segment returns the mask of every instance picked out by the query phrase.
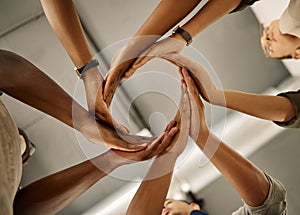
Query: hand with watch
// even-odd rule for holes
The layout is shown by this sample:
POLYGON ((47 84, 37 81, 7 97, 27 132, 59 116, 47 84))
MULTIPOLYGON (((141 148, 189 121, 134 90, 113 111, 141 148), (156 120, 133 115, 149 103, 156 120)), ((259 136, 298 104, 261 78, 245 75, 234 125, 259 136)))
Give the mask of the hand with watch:
POLYGON ((74 68, 79 78, 83 80, 85 88, 88 108, 90 113, 95 116, 95 118, 98 122, 106 124, 113 128, 114 128, 123 133, 129 133, 128 128, 115 121, 109 111, 109 106, 104 102, 103 95, 103 85, 104 83, 102 75, 98 69, 99 61, 95 59, 93 59, 83 66, 79 68, 74 68))

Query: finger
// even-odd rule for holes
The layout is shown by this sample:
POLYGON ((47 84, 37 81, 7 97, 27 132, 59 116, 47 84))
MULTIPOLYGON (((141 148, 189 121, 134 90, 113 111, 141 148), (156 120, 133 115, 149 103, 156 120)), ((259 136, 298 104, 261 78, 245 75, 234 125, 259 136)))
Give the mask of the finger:
POLYGON ((122 142, 124 143, 120 143, 119 147, 117 148, 116 149, 124 151, 133 152, 135 152, 143 150, 147 148, 148 144, 146 143, 136 144, 138 145, 130 143, 123 141, 122 142))
POLYGON ((195 84, 190 75, 187 69, 186 68, 182 68, 181 73, 182 71, 183 77, 184 79, 187 84, 187 88, 190 90, 194 91, 196 88, 195 84))
POLYGON ((148 144, 147 151, 149 151, 149 153, 146 157, 146 159, 149 159, 154 156, 159 154, 164 150, 162 149, 161 148, 161 147, 165 148, 166 147, 165 144, 168 144, 166 143, 165 142, 163 146, 162 143, 164 138, 166 134, 166 132, 162 132, 149 146, 148 144))
POLYGON ((130 132, 130 130, 125 126, 121 124, 113 122, 113 126, 117 132, 118 133, 129 134, 130 132))
POLYGON ((174 137, 179 130, 178 128, 172 128, 170 132, 168 133, 163 131, 164 135, 159 141, 160 143, 155 150, 152 151, 151 156, 157 155, 161 156, 161 155, 165 154, 166 147, 167 149, 171 143, 174 137))
POLYGON ((179 129, 180 128, 175 127, 171 129, 164 137, 164 138, 162 142, 164 144, 170 145, 170 144, 172 145, 173 144, 172 141, 176 134, 178 133, 179 129))
POLYGON ((182 78, 184 78, 182 70, 182 66, 181 68, 180 66, 178 70, 181 77, 182 78))
POLYGON ((162 142, 163 148, 161 148, 161 153, 158 155, 161 156, 169 152, 178 141, 174 139, 177 139, 176 134, 178 135, 177 133, 179 132, 179 128, 177 127, 173 127, 165 136, 162 142))
POLYGON ((138 58, 137 61, 136 60, 132 66, 132 68, 136 70, 144 65, 149 61, 155 57, 153 56, 143 56, 145 57, 138 58))
POLYGON ((173 119, 173 120, 170 121, 165 130, 165 131, 169 131, 172 127, 176 126, 177 122, 177 121, 173 119))
POLYGON ((118 68, 114 68, 108 72, 105 77, 105 86, 103 96, 103 97, 105 101, 110 94, 111 94, 111 89, 112 91, 115 87, 115 84, 116 80, 114 79, 118 79, 120 75, 117 73, 121 72, 116 69, 118 68))
POLYGON ((129 68, 129 70, 124 74, 124 78, 128 79, 128 78, 132 76, 137 69, 138 68, 134 68, 133 67, 129 68))
POLYGON ((149 145, 150 144, 157 138, 151 137, 147 137, 136 135, 126 134, 122 133, 118 133, 118 134, 120 137, 122 139, 127 142, 129 142, 133 144, 141 144, 145 143, 149 145))

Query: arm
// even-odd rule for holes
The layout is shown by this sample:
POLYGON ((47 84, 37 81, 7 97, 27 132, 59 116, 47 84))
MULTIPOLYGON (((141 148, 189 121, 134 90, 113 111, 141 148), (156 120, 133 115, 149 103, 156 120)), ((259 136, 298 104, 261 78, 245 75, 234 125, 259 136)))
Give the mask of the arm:
POLYGON ((72 0, 66 0, 62 1, 58 0, 40 0, 42 6, 49 23, 69 55, 76 67, 80 67, 84 65, 91 60, 93 56, 89 46, 82 27, 77 13, 72 0))
POLYGON ((18 192, 14 201, 14 210, 16 214, 54 214, 65 207, 72 201, 79 196, 93 185, 115 169, 120 166, 140 161, 146 160, 162 152, 169 146, 171 141, 178 130, 170 124, 164 133, 157 138, 152 144, 148 145, 146 149, 135 153, 129 152, 110 150, 101 155, 94 158, 48 176, 30 184, 18 192))
POLYGON ((204 154, 208 157, 215 167, 217 168, 245 202, 251 206, 258 206, 262 205, 268 194, 270 184, 262 170, 261 170, 248 160, 229 147, 216 137, 210 132, 205 121, 204 111, 204 107, 198 94, 198 91, 186 69, 183 70, 184 79, 187 84, 189 91, 191 100, 193 104, 192 107, 192 118, 190 134, 204 154), (194 120, 193 113, 198 115, 198 122, 194 120))
POLYGON ((247 114, 263 119, 281 122, 286 122, 290 120, 295 116, 296 112, 291 102, 288 98, 280 96, 273 96, 267 95, 253 94, 236 91, 224 90, 224 92, 226 103, 226 107, 247 114))
MULTIPOLYGON (((69 55, 74 64, 77 68, 81 67, 90 61, 93 57, 92 53, 85 35, 77 13, 72 0, 41 0, 41 4, 49 23, 60 41, 69 55)), ((110 113, 109 113, 107 105, 102 101, 102 94, 98 93, 99 88, 102 87, 102 78, 101 74, 96 67, 86 71, 82 77, 86 91, 87 103, 90 112, 108 123, 112 126, 114 125, 123 131, 126 131, 118 123, 114 121, 110 113)))
POLYGON ((140 150, 145 148, 145 145, 140 145, 144 143, 150 144, 153 140, 153 138, 146 138, 118 133, 115 129, 105 124, 96 123, 93 117, 81 106, 75 101, 56 83, 44 73, 28 61, 20 56, 8 51, 0 50, 0 76, 4 78, 0 78, 0 89, 7 94, 45 113, 78 130, 88 139, 92 142, 99 144, 107 144, 109 147, 132 151, 140 150))
MULTIPOLYGON (((168 53, 179 52, 184 48, 185 40, 180 35, 175 34, 154 45, 144 52, 143 51, 172 28, 185 17, 198 5, 200 1, 186 1, 162 0, 143 24, 138 30, 134 36, 135 36, 126 46, 123 50, 116 54, 118 57, 118 61, 113 63, 118 66, 109 71, 106 77, 106 84, 104 92, 104 98, 109 105, 113 93, 124 76, 128 78, 136 71, 137 67, 140 67, 153 58, 152 56, 157 56, 163 53, 168 53), (127 58, 128 54, 132 57, 127 58), (138 57, 140 53, 142 55, 138 57)), ((181 27, 189 33, 193 38, 206 28, 238 6, 241 0, 229 0, 225 1, 221 0, 210 0, 189 20, 181 27)))
POLYGON ((222 106, 256 117, 268 120, 283 122, 288 121, 294 117, 296 113, 294 107, 289 99, 285 97, 281 96, 274 96, 258 94, 245 93, 240 91, 224 90, 217 87, 211 78, 209 73, 203 66, 196 62, 189 59, 182 55, 178 54, 167 54, 162 57, 168 60, 177 65, 185 67, 190 71, 190 73, 194 80, 200 94, 205 100, 212 104, 222 106))
POLYGON ((179 123, 180 131, 176 136, 171 146, 170 145, 166 151, 166 154, 162 154, 154 160, 148 172, 131 202, 127 210, 127 214, 161 214, 170 183, 172 178, 173 170, 177 157, 181 154, 187 144, 190 124, 190 105, 187 92, 185 87, 183 87, 183 91, 181 99, 180 107, 180 116, 178 112, 176 117, 179 123))
POLYGON ((94 184, 116 168, 122 164, 114 163, 109 161, 110 154, 107 152, 89 161, 87 161, 58 172, 36 181, 30 184, 19 191, 18 191, 14 201, 14 212, 17 214, 28 214, 32 215, 37 214, 55 214, 88 189, 94 184), (94 163, 96 163, 102 167, 98 168, 94 163))

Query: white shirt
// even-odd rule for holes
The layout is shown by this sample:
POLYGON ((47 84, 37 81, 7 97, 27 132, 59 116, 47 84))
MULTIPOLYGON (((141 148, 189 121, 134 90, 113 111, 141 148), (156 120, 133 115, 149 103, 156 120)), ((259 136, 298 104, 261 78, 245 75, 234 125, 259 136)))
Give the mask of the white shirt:
POLYGON ((288 34, 296 36, 296 37, 300 38, 300 0, 290 0, 288 7, 287 7, 283 13, 280 18, 280 29, 283 34, 288 34))

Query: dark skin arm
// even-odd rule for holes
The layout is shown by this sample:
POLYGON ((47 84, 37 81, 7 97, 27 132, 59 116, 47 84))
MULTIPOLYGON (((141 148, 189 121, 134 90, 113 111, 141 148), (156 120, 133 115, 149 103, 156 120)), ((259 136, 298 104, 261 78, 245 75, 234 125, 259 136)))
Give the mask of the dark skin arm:
POLYGON ((0 73, 1 77, 6 77, 0 79, 0 89, 7 94, 43 112, 78 130, 88 139, 92 142, 99 144, 105 144, 113 148, 121 149, 129 151, 143 150, 146 145, 152 142, 154 138, 147 138, 118 133, 115 129, 111 128, 109 125, 96 123, 94 119, 89 112, 88 112, 68 95, 60 86, 44 73, 28 61, 20 56, 14 53, 8 51, 0 50, 0 73))
POLYGON ((37 214, 55 214, 62 209, 104 177, 118 167, 128 164, 149 159, 154 156, 161 153, 168 148, 178 130, 178 128, 169 125, 163 134, 160 136, 143 150, 138 152, 127 152, 115 150, 112 149, 99 156, 53 174, 38 180, 28 185, 19 191, 16 196, 14 202, 14 214, 28 214, 32 215, 37 214))

